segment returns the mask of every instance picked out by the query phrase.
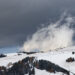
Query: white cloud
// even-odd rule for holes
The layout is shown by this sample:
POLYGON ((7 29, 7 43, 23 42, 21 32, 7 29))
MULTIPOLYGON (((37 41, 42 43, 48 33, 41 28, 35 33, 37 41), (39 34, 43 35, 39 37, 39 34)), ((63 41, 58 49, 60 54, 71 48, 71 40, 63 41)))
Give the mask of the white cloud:
POLYGON ((74 31, 70 28, 72 22, 73 23, 74 22, 74 18, 70 16, 67 16, 65 19, 66 14, 65 14, 61 16, 60 21, 59 19, 56 23, 52 23, 46 27, 40 29, 32 35, 32 38, 27 40, 24 44, 22 48, 22 50, 29 51, 27 52, 32 51, 38 50, 43 51, 45 51, 54 50, 58 48, 61 48, 73 45, 73 39, 72 41, 74 31), (61 22, 63 22, 61 21, 65 20, 65 23, 62 24, 61 22))

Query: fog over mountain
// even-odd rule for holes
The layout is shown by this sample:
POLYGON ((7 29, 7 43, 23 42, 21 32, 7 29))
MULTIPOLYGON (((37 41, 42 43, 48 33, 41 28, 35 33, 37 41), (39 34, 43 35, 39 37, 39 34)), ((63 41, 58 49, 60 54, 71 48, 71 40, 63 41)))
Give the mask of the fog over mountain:
MULTIPOLYGON (((49 23, 55 22, 58 21, 62 13, 65 11, 69 14, 73 16, 74 18, 75 14, 75 0, 0 0, 0 47, 15 46, 19 45, 23 45, 23 44, 26 40, 28 37, 32 37, 30 36, 35 33, 38 29, 43 27, 44 25, 45 27, 49 25, 49 23)), ((73 28, 75 27, 73 24, 73 28)))

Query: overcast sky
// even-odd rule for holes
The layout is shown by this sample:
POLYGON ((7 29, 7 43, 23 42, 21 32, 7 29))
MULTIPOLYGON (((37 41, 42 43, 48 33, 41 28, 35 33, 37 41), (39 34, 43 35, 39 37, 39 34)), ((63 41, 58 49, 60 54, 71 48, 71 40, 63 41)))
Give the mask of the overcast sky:
POLYGON ((58 19, 62 12, 63 13, 65 11, 67 11, 73 15, 75 15, 74 12, 75 14, 75 0, 0 0, 0 47, 12 46, 21 45, 23 44, 27 37, 32 35, 37 29, 41 27, 41 24, 45 24, 49 22, 49 20, 52 21, 54 21, 58 19))

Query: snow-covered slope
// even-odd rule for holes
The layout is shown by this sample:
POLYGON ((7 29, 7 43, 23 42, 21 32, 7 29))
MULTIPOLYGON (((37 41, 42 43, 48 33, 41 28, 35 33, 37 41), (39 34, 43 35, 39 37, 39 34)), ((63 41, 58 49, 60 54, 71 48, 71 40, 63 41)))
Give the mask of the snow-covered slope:
MULTIPOLYGON (((75 47, 70 47, 66 48, 60 49, 57 50, 44 53, 40 53, 32 54, 28 55, 23 53, 19 53, 19 56, 18 53, 13 53, 7 54, 6 53, 7 57, 0 58, 0 66, 4 66, 7 67, 10 62, 14 63, 19 61, 20 60, 21 60, 27 57, 27 56, 31 57, 32 56, 36 57, 37 60, 41 60, 41 59, 49 61, 57 65, 58 65, 63 68, 71 72, 75 73, 75 61, 73 62, 66 62, 66 58, 67 59, 71 57, 75 59, 75 54, 72 54, 72 52, 75 52, 75 47)), ((43 71, 38 69, 35 69, 36 73, 36 75, 43 75, 41 74, 46 75, 62 75, 62 73, 57 73, 53 74, 55 73, 50 73, 44 70, 43 71)), ((70 75, 71 75, 71 74, 70 73, 70 75)))

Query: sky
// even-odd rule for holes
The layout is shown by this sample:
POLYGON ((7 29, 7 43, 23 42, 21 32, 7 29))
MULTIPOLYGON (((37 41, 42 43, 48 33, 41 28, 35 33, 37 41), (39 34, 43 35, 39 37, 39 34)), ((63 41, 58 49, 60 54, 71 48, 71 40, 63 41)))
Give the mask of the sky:
POLYGON ((0 0, 0 47, 15 46, 19 46, 24 45, 22 44, 26 41, 27 37, 31 37, 32 34, 37 31, 37 29, 41 28, 43 25, 43 23, 46 27, 48 23, 51 22, 57 21, 60 17, 61 14, 65 11, 66 11, 72 15, 75 16, 75 0, 0 0))

